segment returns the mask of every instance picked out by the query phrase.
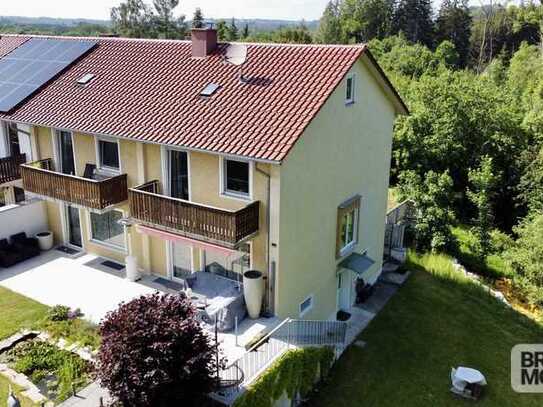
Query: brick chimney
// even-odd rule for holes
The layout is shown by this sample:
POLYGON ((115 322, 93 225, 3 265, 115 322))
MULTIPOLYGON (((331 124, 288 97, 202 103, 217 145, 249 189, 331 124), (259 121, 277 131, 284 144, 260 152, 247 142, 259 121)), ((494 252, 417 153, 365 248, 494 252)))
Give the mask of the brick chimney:
POLYGON ((211 54, 217 47, 217 30, 212 28, 193 28, 191 32, 192 52, 192 57, 199 58, 203 58, 211 54))

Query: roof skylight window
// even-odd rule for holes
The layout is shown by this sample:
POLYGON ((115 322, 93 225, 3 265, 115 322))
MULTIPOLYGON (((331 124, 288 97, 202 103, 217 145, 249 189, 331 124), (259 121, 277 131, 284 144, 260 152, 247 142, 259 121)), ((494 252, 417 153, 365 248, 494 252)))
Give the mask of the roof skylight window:
POLYGON ((87 85, 91 80, 95 78, 95 75, 90 73, 84 75, 76 82, 80 85, 87 85))
POLYGON ((214 83, 210 83, 201 91, 200 95, 205 97, 209 97, 213 95, 220 87, 220 85, 214 83))

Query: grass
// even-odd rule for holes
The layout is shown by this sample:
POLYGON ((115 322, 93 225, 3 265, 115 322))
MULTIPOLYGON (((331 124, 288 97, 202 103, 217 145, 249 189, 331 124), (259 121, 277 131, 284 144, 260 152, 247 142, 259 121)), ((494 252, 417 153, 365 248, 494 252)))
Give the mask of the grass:
POLYGON ((48 307, 44 305, 6 289, 0 286, 0 340, 10 336, 19 330, 25 328, 29 328, 45 317, 48 307))
POLYGON ((514 406, 518 407, 541 406, 543 395, 533 394, 518 394, 512 391, 510 384, 510 350, 517 343, 539 343, 543 334, 543 327, 535 322, 504 306, 462 275, 454 270, 448 257, 444 255, 417 255, 409 253, 408 268, 416 271, 359 338, 368 344, 363 348, 351 346, 334 367, 329 380, 309 403, 313 407, 340 407, 377 406, 381 407, 450 406, 468 406, 474 403, 455 398, 449 391, 451 367, 461 365, 477 368, 484 373, 489 384, 480 406, 514 406))
MULTIPOLYGON (((26 328, 32 328, 45 329, 54 337, 62 337, 66 339, 70 342, 77 342, 95 348, 99 345, 99 338, 95 326, 83 320, 79 319, 68 321, 52 322, 47 320, 47 313, 50 308, 33 300, 4 288, 0 286, 0 340, 8 337, 20 330, 26 328)), ((6 378, 0 376, 0 405, 1 407, 7 398, 9 382, 6 378)), ((22 407, 33 407, 32 403, 25 399, 22 399, 22 407)), ((14 389, 17 395, 19 393, 19 389, 14 389)))
POLYGON ((473 248, 473 244, 476 240, 476 238, 473 234, 468 225, 460 225, 452 228, 453 235, 455 236, 458 241, 458 251, 454 253, 460 262, 462 264, 470 271, 495 279, 510 276, 512 272, 507 268, 503 259, 500 255, 496 254, 489 255, 484 263, 481 263, 481 261, 476 255, 473 248))
MULTIPOLYGON (((4 406, 8 396, 9 387, 9 383, 7 379, 0 375, 0 406, 4 406)), ((12 385, 14 392, 18 398, 21 403, 22 407, 37 407, 37 405, 33 403, 28 399, 24 397, 20 394, 22 390, 19 388, 12 385)))

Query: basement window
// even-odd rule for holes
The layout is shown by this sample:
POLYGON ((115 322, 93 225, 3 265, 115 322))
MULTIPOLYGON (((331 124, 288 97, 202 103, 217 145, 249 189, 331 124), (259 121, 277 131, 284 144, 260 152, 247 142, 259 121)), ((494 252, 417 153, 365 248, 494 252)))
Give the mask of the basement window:
POLYGON ((303 302, 300 303, 299 308, 299 313, 300 317, 303 317, 313 306, 313 295, 308 296, 303 302))
POLYGON ((220 85, 214 83, 210 83, 201 91, 200 96, 209 97, 213 95, 220 87, 220 85))

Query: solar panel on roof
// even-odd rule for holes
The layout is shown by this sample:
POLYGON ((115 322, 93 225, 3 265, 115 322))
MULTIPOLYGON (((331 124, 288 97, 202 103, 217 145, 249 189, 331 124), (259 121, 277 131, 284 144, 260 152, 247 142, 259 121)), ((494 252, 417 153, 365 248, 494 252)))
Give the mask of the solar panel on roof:
POLYGON ((208 97, 214 94, 220 87, 220 85, 212 83, 210 83, 201 91, 200 95, 208 97))
POLYGON ((7 55, 0 59, 0 112, 8 112, 42 87, 48 82, 82 56, 91 50, 98 43, 94 41, 86 41, 33 38, 24 43, 7 55))

